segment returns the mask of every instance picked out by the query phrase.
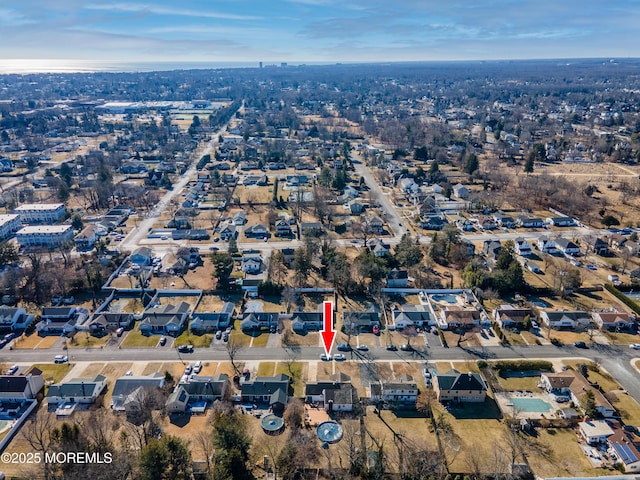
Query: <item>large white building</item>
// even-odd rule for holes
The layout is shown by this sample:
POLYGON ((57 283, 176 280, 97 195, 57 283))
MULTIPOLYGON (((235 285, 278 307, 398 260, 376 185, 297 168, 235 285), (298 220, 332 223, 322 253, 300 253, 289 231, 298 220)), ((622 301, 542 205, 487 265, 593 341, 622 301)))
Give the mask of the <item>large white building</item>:
POLYGON ((43 246, 48 247, 56 247, 65 242, 73 240, 73 229, 71 225, 44 225, 42 226, 26 226, 19 230, 16 234, 17 241, 21 247, 43 246))
POLYGON ((61 203, 57 203, 55 204, 25 204, 18 207, 14 211, 14 213, 18 214, 22 223, 25 224, 53 224, 58 222, 65 214, 65 206, 61 203))
POLYGON ((0 240, 3 240, 10 236, 16 232, 22 227, 19 215, 15 214, 2 214, 0 217, 0 240))

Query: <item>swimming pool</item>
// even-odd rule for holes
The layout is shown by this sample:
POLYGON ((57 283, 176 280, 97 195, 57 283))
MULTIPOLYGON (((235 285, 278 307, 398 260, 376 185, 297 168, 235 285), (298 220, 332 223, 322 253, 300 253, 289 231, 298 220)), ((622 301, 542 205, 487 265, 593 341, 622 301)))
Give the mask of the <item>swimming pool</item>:
POLYGON ((457 296, 458 295, 446 293, 448 294, 434 294, 430 297, 436 302, 446 302, 450 304, 456 304, 457 302, 457 296))
POLYGON ((533 413, 531 412, 540 413, 545 413, 550 411, 552 407, 550 403, 538 398, 534 398, 512 397, 508 399, 511 400, 510 401, 516 409, 522 412, 533 413))

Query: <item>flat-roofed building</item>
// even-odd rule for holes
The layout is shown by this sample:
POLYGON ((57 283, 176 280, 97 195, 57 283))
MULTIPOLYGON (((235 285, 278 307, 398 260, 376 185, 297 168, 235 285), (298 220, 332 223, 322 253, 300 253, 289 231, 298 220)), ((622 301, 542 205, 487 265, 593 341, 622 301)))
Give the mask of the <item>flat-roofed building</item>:
POLYGON ((45 225, 41 226, 26 226, 19 230, 16 234, 17 241, 21 247, 31 247, 36 246, 55 247, 73 239, 73 229, 71 225, 45 225))
POLYGON ((9 237, 19 230, 22 227, 19 215, 15 214, 4 214, 0 216, 0 240, 3 240, 9 237))
POLYGON ((25 204, 18 207, 14 210, 14 213, 19 215, 20 219, 23 224, 47 224, 56 223, 64 216, 66 212, 64 204, 60 203, 53 204, 25 204))

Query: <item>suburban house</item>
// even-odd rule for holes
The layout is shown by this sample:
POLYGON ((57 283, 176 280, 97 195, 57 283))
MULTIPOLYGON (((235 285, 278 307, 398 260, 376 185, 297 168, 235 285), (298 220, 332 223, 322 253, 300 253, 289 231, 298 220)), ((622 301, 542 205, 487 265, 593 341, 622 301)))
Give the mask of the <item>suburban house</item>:
POLYGON ((592 315, 595 323, 602 329, 606 329, 612 331, 630 331, 634 329, 636 324, 635 319, 628 314, 623 312, 594 312, 592 315))
POLYGON ((610 254, 608 243, 604 240, 598 237, 588 237, 584 239, 587 245, 587 249, 591 252, 595 253, 596 255, 605 256, 610 254))
POLYGON ((452 189, 454 196, 460 199, 465 200, 469 198, 469 189, 465 186, 459 183, 452 187, 452 189))
POLYGON ((557 373, 541 373, 540 386, 548 392, 572 401, 575 405, 582 406, 587 390, 593 393, 597 411, 602 416, 606 418, 613 417, 616 413, 615 409, 602 393, 598 390, 590 385, 588 381, 578 372, 573 370, 569 370, 557 373))
POLYGON ((492 216, 486 215, 479 215, 476 220, 480 230, 494 230, 498 228, 498 224, 492 216))
POLYGON ((413 326, 419 328, 423 328, 436 325, 436 321, 431 315, 430 311, 426 305, 403 305, 401 310, 397 309, 392 311, 392 317, 394 325, 398 329, 403 329, 409 326, 413 326))
POLYGON ((580 248, 576 244, 569 240, 561 237, 556 239, 555 243, 558 250, 560 250, 563 254, 568 255, 574 256, 580 254, 580 248))
POLYGON ((19 215, 22 224, 55 224, 65 215, 66 211, 64 204, 60 203, 50 204, 41 204, 24 204, 14 209, 14 213, 19 215))
POLYGON ((540 318, 546 326, 555 329, 583 329, 588 327, 592 320, 591 314, 583 311, 541 311, 540 318))
POLYGON ((369 215, 365 217, 365 222, 370 233, 378 235, 382 235, 384 232, 384 224, 381 219, 373 215, 369 215))
POLYGON ((257 274, 261 272, 263 263, 261 256, 252 256, 246 257, 246 256, 242 258, 242 272, 249 274, 257 274))
POLYGON ((36 328, 40 334, 66 334, 74 332, 77 325, 82 324, 88 317, 88 312, 83 309, 77 309, 74 307, 46 307, 42 309, 41 320, 36 326, 36 328))
POLYGON ((98 225, 87 225, 74 239, 74 243, 77 250, 82 251, 91 250, 98 239, 98 225))
POLYGON ((490 324, 490 320, 483 317, 480 311, 474 308, 463 308, 457 305, 448 305, 441 310, 441 316, 439 320, 439 324, 441 328, 450 330, 457 329, 470 329, 477 325, 482 325, 490 324))
POLYGON ((149 335, 154 334, 176 336, 180 334, 184 328, 190 309, 190 305, 184 301, 176 305, 169 304, 163 305, 156 305, 146 308, 139 326, 141 333, 149 335))
POLYGON ((516 221, 511 217, 506 215, 500 214, 496 214, 495 216, 494 214, 494 219, 497 223, 499 226, 507 228, 515 228, 516 224, 516 221))
POLYGON ((107 387, 106 377, 97 374, 94 378, 75 378, 68 381, 57 384, 50 385, 47 392, 46 397, 49 404, 70 403, 77 403, 90 404, 95 402, 98 397, 107 387))
POLYGON ((311 404, 316 405, 320 405, 329 413, 337 411, 346 412, 353 411, 354 406, 358 401, 357 392, 351 383, 351 378, 347 375, 343 373, 337 373, 331 380, 312 383, 308 382, 305 386, 305 402, 311 404))
POLYGON ((480 403, 485 401, 487 393, 487 386, 480 374, 468 372, 469 373, 462 373, 454 369, 444 374, 434 375, 433 386, 437 396, 437 400, 442 403, 449 402, 467 402, 480 403))
POLYGON ((588 420, 590 421, 578 422, 578 430, 581 437, 590 445, 605 444, 610 436, 614 434, 614 431, 606 421, 602 420, 588 420))
POLYGON ((225 329, 232 323, 235 307, 235 305, 231 302, 225 302, 220 311, 221 312, 197 312, 192 315, 193 319, 190 323, 190 330, 195 334, 199 335, 225 329))
POLYGON ((275 237, 291 237, 292 233, 291 226, 288 221, 282 219, 275 221, 275 237))
POLYGON ((564 227, 575 226, 575 222, 572 218, 568 217, 549 217, 546 219, 546 223, 552 225, 556 227, 564 227))
POLYGON ((0 240, 3 240, 11 236, 17 232, 22 226, 19 215, 15 214, 0 214, 0 240))
POLYGON ((301 236, 317 235, 323 233, 323 228, 321 223, 317 222, 302 222, 300 225, 301 236))
POLYGON ((237 239, 238 235, 237 229, 235 225, 231 224, 226 224, 220 231, 220 237, 222 240, 227 241, 231 238, 237 239))
POLYGON ((525 319, 528 317, 531 321, 534 317, 531 309, 525 308, 518 308, 508 304, 499 305, 493 312, 494 318, 499 325, 503 328, 517 328, 521 329, 524 328, 525 319))
POLYGON ((269 236, 267 227, 261 224, 256 224, 245 228, 244 233, 247 238, 264 238, 269 236))
POLYGON ((624 472, 627 473, 636 472, 640 470, 640 451, 636 443, 634 443, 635 438, 633 434, 630 434, 621 429, 616 429, 613 434, 607 438, 607 443, 609 447, 608 452, 610 455, 615 456, 624 468, 624 472))
POLYGON ((151 265, 152 261, 152 252, 151 248, 147 247, 139 247, 130 255, 129 259, 132 264, 142 266, 146 266, 151 265))
POLYGON ((383 257, 387 257, 390 253, 390 245, 386 243, 381 240, 377 240, 379 241, 375 241, 373 246, 372 251, 375 256, 380 258, 383 257))
POLYGON ((371 399, 371 403, 380 402, 384 402, 402 406, 415 406, 419 392, 414 378, 406 373, 397 377, 395 381, 387 382, 371 383, 370 387, 371 399))
POLYGON ((238 226, 242 226, 246 224, 247 222, 247 217, 246 212, 242 211, 237 213, 233 216, 233 225, 238 226))
POLYGON ((516 253, 524 257, 531 256, 532 253, 531 246, 528 241, 521 237, 517 237, 515 241, 515 249, 516 253))
POLYGON ((265 377, 257 376, 251 381, 242 382, 241 387, 241 396, 243 402, 255 404, 267 404, 275 412, 284 410, 284 407, 288 401, 291 387, 291 378, 283 373, 272 377, 265 377))
POLYGON ((485 240, 483 244, 483 252, 488 259, 495 261, 499 255, 502 250, 502 246, 499 241, 491 240, 485 240))
POLYGON ((70 242, 73 238, 73 230, 72 225, 50 225, 26 226, 20 229, 16 234, 16 240, 21 247, 44 247, 55 248, 66 242, 70 242))
POLYGON ((358 200, 356 199, 355 199, 348 202, 347 207, 351 215, 360 215, 364 210, 364 204, 358 200))
POLYGON ((44 381, 42 371, 35 367, 25 374, 17 375, 0 375, 0 403, 19 403, 25 400, 34 399, 39 392, 41 392, 44 386, 44 381))
POLYGON ((284 248, 280 250, 283 256, 285 264, 288 266, 290 266, 294 259, 295 255, 295 249, 291 248, 284 248))
MULTIPOLYGON (((421 216, 419 224, 420 228, 427 230, 433 230, 437 231, 441 230, 448 224, 447 220, 443 216, 438 214, 439 215, 435 215, 421 216)), ((473 228, 471 225, 470 227, 472 230, 473 228)))
POLYGON ((131 328, 134 323, 134 318, 132 313, 124 313, 122 312, 118 313, 104 312, 95 315, 89 326, 90 331, 94 334, 97 334, 109 332, 114 332, 120 328, 131 328))
POLYGON ((395 268, 389 272, 386 279, 387 287, 394 288, 403 288, 408 286, 409 279, 407 270, 400 270, 395 268))
POLYGON ((188 411, 192 413, 204 413, 205 409, 215 401, 221 399, 229 385, 229 380, 227 374, 218 374, 214 376, 195 376, 188 379, 186 383, 180 382, 169 396, 166 403, 166 408, 169 413, 184 413, 188 411))
POLYGON ((542 219, 538 217, 530 217, 525 215, 521 215, 517 220, 517 225, 526 228, 541 228, 545 225, 542 219))
POLYGON ((291 318, 291 326, 293 331, 300 334, 304 334, 310 331, 320 331, 323 327, 323 312, 294 312, 291 318))
POLYGON ((342 313, 343 319, 343 328, 351 330, 354 334, 357 333, 371 332, 375 327, 380 328, 381 326, 379 312, 364 312, 346 311, 342 313))
POLYGON ((267 331, 278 328, 279 322, 279 313, 269 312, 244 312, 241 324, 241 330, 244 332, 252 332, 267 331))
POLYGON ((20 308, 1 306, 0 309, 0 333, 14 332, 26 329, 31 324, 35 318, 33 314, 28 314, 24 308, 20 308))
POLYGON ((543 253, 551 254, 555 254, 557 252, 556 245, 554 241, 545 236, 540 236, 537 242, 538 249, 543 253))
POLYGON ((165 376, 158 372, 148 376, 124 376, 117 379, 113 387, 111 408, 115 411, 120 411, 133 412, 139 409, 140 398, 145 394, 145 391, 156 391, 162 389, 165 383, 165 376))

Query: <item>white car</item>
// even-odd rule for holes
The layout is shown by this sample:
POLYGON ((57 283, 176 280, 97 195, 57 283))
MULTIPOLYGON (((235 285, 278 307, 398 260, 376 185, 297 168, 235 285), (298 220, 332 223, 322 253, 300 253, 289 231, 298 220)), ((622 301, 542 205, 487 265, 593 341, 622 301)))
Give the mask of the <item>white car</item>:
POLYGON ((201 361, 197 361, 194 365, 193 368, 193 372, 196 374, 200 373, 200 372, 202 369, 202 363, 201 361))
POLYGON ((337 354, 334 356, 334 360, 339 361, 344 361, 346 360, 346 356, 342 354, 337 354))
POLYGON ((630 344, 630 348, 631 348, 635 350, 640 350, 640 344, 636 343, 632 343, 634 344, 630 344))
POLYGON ((332 358, 331 355, 328 355, 323 353, 323 354, 320 355, 320 359, 323 361, 331 361, 332 358))
POLYGON ((357 346, 356 349, 362 351, 367 351, 369 350, 368 346, 364 344, 361 344, 357 346))
POLYGON ((19 367, 18 365, 14 365, 10 367, 7 372, 8 375, 12 375, 16 373, 19 369, 19 367))

